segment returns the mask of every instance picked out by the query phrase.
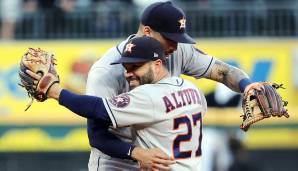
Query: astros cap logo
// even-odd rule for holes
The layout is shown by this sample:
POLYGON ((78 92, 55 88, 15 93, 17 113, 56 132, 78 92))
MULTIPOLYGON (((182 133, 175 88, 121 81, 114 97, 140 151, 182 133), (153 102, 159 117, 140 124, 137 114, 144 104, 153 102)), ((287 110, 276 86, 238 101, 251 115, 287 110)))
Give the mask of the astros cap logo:
POLYGON ((180 28, 185 28, 186 26, 186 20, 184 16, 183 18, 178 21, 180 23, 180 27, 178 28, 182 29, 180 28))
POLYGON ((127 51, 131 53, 132 48, 136 46, 137 45, 135 45, 130 42, 130 43, 127 44, 124 51, 126 52, 127 51))

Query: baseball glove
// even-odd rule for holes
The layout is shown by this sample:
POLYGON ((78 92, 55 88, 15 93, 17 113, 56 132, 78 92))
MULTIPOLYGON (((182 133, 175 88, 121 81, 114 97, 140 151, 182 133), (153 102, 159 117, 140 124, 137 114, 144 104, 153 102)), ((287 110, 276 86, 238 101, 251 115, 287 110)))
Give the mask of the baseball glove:
POLYGON ((29 48, 27 52, 23 55, 20 63, 19 74, 20 79, 21 83, 19 83, 19 85, 25 88, 27 92, 29 97, 31 98, 31 102, 30 102, 25 110, 26 111, 32 104, 34 100, 35 99, 41 102, 46 100, 47 98, 47 93, 49 89, 53 84, 58 83, 59 83, 59 77, 57 73, 55 68, 56 62, 56 60, 53 54, 47 52, 40 49, 29 48), (38 78, 32 76, 28 74, 28 70, 32 71, 32 72, 37 74, 41 77, 38 78))
POLYGON ((281 97, 276 90, 276 89, 281 88, 285 89, 283 88, 281 83, 280 85, 275 83, 272 84, 268 82, 258 82, 250 84, 246 89, 245 88, 242 104, 244 115, 242 115, 243 119, 242 125, 240 127, 242 130, 247 131, 251 125, 266 118, 268 118, 272 116, 275 117, 275 116, 280 117, 284 116, 288 119, 289 115, 286 108, 285 107, 288 103, 287 101, 283 101, 281 97))

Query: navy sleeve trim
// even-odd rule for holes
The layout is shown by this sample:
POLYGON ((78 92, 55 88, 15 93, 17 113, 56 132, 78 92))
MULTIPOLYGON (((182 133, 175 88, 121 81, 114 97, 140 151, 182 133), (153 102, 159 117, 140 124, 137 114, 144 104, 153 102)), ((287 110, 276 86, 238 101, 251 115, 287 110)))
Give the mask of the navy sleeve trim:
POLYGON ((119 43, 116 47, 117 50, 120 55, 121 55, 121 51, 119 49, 119 45, 120 45, 119 43))
POLYGON ((249 79, 247 78, 243 78, 245 79, 240 80, 238 86, 239 84, 239 88, 242 93, 243 93, 246 87, 247 86, 253 82, 249 79))
POLYGON ((143 146, 144 145, 148 148, 150 148, 148 144, 146 142, 138 133, 139 132, 136 132, 136 136, 140 139, 139 140, 143 142, 143 146))

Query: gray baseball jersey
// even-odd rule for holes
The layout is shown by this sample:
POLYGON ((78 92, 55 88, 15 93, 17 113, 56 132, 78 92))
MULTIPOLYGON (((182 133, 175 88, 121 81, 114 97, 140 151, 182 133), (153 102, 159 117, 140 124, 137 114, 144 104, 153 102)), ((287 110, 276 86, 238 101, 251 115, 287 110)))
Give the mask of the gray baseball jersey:
POLYGON ((156 147, 162 149, 167 155, 172 156, 176 159, 177 163, 171 166, 172 171, 190 170, 196 171, 200 170, 201 157, 202 123, 202 116, 206 113, 207 107, 205 98, 202 92, 198 90, 195 85, 188 81, 178 77, 169 77, 161 80, 155 84, 148 84, 140 86, 129 92, 110 98, 104 100, 104 104, 111 120, 114 128, 122 127, 131 125, 136 132, 136 144, 144 148, 152 148, 156 147))
MULTIPOLYGON (((112 48, 103 56, 99 60, 94 63, 89 72, 87 82, 86 90, 86 94, 91 95, 107 98, 116 96, 129 90, 128 84, 123 75, 124 69, 121 65, 109 65, 121 57, 121 52, 124 46, 128 40, 134 36, 134 34, 122 42, 117 46, 112 48)), ((211 68, 214 63, 215 59, 212 57, 205 54, 199 50, 192 45, 179 43, 177 49, 168 59, 167 63, 167 67, 172 77, 173 76, 179 76, 182 74, 193 76, 196 78, 200 78, 206 76, 210 72, 209 68, 211 68)), ((115 160, 122 167, 118 170, 137 170, 138 166, 137 165, 133 165, 127 161, 123 160, 116 159, 105 155, 95 148, 91 148, 91 152, 88 166, 90 171, 97 170, 98 166, 100 167, 99 170, 109 171, 108 167, 112 167, 115 168, 115 160), (105 163, 102 167, 99 163, 105 163), (100 162, 98 159, 100 156, 100 162)), ((131 128, 118 128, 113 130, 116 134, 123 138, 126 142, 131 140, 131 128)))

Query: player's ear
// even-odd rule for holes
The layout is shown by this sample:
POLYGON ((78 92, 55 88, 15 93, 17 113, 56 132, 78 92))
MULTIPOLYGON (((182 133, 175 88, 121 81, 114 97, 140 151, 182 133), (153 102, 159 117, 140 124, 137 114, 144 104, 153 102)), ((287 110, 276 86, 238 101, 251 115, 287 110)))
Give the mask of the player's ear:
POLYGON ((152 29, 148 26, 144 26, 143 29, 143 34, 146 36, 153 37, 151 36, 152 32, 152 29))
POLYGON ((154 61, 155 66, 159 66, 159 67, 163 65, 163 61, 160 59, 158 59, 154 61))

